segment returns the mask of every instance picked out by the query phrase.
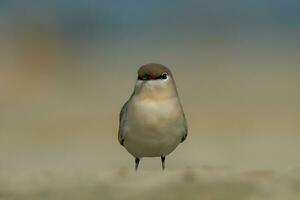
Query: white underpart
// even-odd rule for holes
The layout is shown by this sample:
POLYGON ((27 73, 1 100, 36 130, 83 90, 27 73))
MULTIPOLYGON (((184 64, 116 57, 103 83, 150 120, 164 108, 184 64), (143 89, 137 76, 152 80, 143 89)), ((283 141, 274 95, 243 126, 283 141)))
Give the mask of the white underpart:
POLYGON ((173 82, 169 79, 165 80, 160 80, 141 82, 143 81, 137 81, 136 88, 138 94, 133 95, 128 104, 127 115, 127 122, 124 128, 124 133, 125 139, 124 146, 133 156, 141 158, 142 157, 152 157, 165 156, 172 152, 177 147, 185 133, 185 121, 179 99, 178 98, 176 90, 174 90, 173 82), (141 84, 146 84, 142 86, 141 84))

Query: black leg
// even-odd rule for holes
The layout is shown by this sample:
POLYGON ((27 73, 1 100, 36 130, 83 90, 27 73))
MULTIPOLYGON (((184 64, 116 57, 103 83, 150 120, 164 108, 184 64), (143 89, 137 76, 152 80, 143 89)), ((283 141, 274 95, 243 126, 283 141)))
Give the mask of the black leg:
POLYGON ((140 160, 140 159, 136 157, 135 160, 135 171, 137 171, 140 160))
POLYGON ((161 156, 162 168, 163 171, 165 168, 165 156, 161 156))

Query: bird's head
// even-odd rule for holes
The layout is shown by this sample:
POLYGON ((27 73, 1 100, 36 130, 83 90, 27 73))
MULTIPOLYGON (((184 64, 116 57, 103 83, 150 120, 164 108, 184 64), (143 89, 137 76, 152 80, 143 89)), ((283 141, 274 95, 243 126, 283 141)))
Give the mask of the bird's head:
POLYGON ((171 73, 170 69, 163 65, 159 64, 154 64, 150 63, 152 64, 147 64, 140 67, 138 71, 138 76, 135 87, 135 95, 139 95, 144 97, 147 98, 166 98, 174 96, 177 96, 177 92, 175 84, 172 73, 171 73))

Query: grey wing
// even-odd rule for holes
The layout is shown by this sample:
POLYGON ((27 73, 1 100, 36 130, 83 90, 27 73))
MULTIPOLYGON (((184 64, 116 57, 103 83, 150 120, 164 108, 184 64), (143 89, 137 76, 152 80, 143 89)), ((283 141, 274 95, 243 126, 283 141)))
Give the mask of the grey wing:
POLYGON ((127 120, 127 106, 128 102, 126 102, 123 106, 120 113, 119 120, 119 124, 118 139, 120 144, 123 145, 124 143, 124 127, 127 120))

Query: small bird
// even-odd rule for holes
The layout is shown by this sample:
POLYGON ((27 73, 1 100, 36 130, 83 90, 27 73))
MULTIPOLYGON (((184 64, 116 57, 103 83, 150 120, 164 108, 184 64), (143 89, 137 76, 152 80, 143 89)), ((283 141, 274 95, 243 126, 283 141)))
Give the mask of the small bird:
POLYGON ((161 157, 162 169, 165 170, 165 157, 171 153, 178 145, 186 139, 187 135, 187 123, 177 91, 173 76, 170 70, 166 67, 160 64, 146 64, 139 68, 138 75, 133 93, 129 99, 122 108, 120 113, 119 124, 118 139, 121 145, 125 147, 129 153, 135 157, 135 170, 137 170, 141 158, 146 157, 161 157))

